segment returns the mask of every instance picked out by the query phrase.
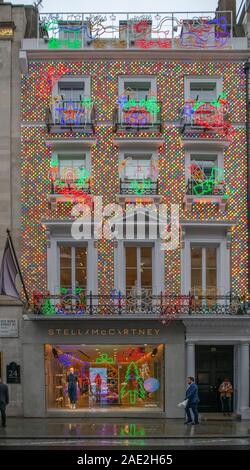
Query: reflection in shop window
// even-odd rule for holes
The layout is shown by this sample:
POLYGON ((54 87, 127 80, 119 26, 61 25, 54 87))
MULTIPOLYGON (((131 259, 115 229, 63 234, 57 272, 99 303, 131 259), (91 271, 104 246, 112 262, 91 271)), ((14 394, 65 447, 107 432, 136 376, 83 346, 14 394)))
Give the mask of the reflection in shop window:
POLYGON ((46 392, 47 408, 74 409, 116 408, 128 409, 133 408, 163 410, 164 374, 163 370, 164 348, 163 344, 153 345, 114 345, 110 346, 104 345, 45 345, 46 392))

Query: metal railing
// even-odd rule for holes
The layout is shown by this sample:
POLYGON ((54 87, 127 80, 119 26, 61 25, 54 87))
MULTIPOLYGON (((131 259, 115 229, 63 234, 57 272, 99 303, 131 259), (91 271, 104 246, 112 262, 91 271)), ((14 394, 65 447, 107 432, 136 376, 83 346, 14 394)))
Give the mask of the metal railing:
POLYGON ((217 107, 216 103, 218 103, 217 99, 209 102, 205 101, 190 100, 185 102, 185 104, 180 113, 180 124, 182 133, 191 129, 196 130, 218 132, 223 132, 227 133, 230 127, 229 119, 228 104, 217 107))
POLYGON ((121 178, 120 183, 120 194, 127 195, 157 195, 158 193, 158 180, 156 181, 152 181, 149 179, 140 180, 138 179, 128 179, 122 180, 121 178))
POLYGON ((223 296, 213 295, 202 296, 186 295, 170 295, 163 293, 154 296, 150 291, 123 294, 115 289, 113 293, 106 295, 96 295, 89 293, 82 292, 78 294, 45 295, 37 294, 33 296, 33 304, 28 313, 47 316, 69 316, 99 315, 110 316, 147 315, 162 318, 173 318, 185 315, 250 315, 250 302, 245 299, 238 296, 227 295, 223 296))
POLYGON ((132 13, 126 12, 62 13, 40 13, 37 26, 37 47, 40 47, 40 38, 48 48, 57 49, 108 48, 131 49, 157 49, 180 48, 219 48, 230 47, 233 32, 232 23, 232 11, 198 11, 194 12, 136 12, 132 13))
POLYGON ((76 180, 73 182, 60 182, 60 184, 56 182, 52 182, 51 185, 51 190, 50 194, 55 195, 59 195, 61 194, 66 195, 79 194, 83 193, 86 194, 90 194, 91 192, 91 182, 89 181, 85 181, 85 183, 79 182, 76 180))
POLYGON ((126 102, 125 105, 121 104, 116 106, 113 111, 113 131, 116 132, 119 130, 128 130, 133 131, 148 130, 157 131, 161 132, 161 102, 157 101, 152 102, 153 106, 151 106, 150 99, 137 100, 131 99, 126 102))
POLYGON ((186 194, 189 195, 199 196, 208 195, 221 196, 225 195, 226 192, 226 188, 224 183, 220 183, 214 184, 208 179, 203 181, 194 181, 193 179, 189 179, 186 186, 186 194))
POLYGON ((95 107, 92 103, 88 108, 81 100, 77 101, 63 100, 57 100, 47 108, 45 121, 49 132, 54 128, 57 128, 75 130, 83 129, 92 131, 94 134, 95 126, 95 107))

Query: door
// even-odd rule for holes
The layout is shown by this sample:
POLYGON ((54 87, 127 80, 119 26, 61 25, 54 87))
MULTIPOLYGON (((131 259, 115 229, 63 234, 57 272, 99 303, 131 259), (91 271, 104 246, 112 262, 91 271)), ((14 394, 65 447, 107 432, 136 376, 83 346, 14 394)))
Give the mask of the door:
MULTIPOLYGON (((221 407, 218 389, 223 380, 228 377, 233 386, 233 352, 234 354, 233 346, 196 346, 196 382, 198 386, 200 399, 199 408, 200 412, 221 412, 221 407)), ((232 407, 233 405, 233 399, 232 401, 232 407)))

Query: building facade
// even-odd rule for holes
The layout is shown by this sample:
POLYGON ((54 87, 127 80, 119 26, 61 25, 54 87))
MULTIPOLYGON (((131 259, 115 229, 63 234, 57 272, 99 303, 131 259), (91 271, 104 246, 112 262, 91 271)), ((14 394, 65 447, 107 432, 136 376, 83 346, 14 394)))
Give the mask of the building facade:
POLYGON ((249 53, 245 36, 236 36, 232 11, 218 11, 211 14, 149 14, 40 14, 37 38, 23 40, 19 56, 22 76, 21 93, 21 266, 27 288, 32 301, 20 320, 21 375, 24 416, 90 416, 94 415, 127 416, 182 417, 183 413, 176 405, 184 398, 187 375, 195 376, 199 386, 201 412, 221 412, 217 386, 227 375, 235 386, 231 411, 245 419, 249 418, 249 359, 250 325, 248 294, 247 119, 247 82, 245 68, 249 53), (69 374, 72 367, 78 380, 74 400, 69 391, 69 374))

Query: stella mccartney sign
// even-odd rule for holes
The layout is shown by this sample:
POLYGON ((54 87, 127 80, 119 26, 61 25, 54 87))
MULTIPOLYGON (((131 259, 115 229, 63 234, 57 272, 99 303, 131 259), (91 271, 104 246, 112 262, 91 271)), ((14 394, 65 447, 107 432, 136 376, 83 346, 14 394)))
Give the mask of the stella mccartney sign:
POLYGON ((110 328, 106 329, 100 328, 102 329, 48 329, 48 336, 126 336, 130 335, 135 336, 158 336, 160 332, 160 329, 150 328, 131 328, 125 329, 121 328, 115 329, 117 328, 110 328))

